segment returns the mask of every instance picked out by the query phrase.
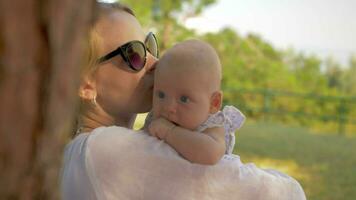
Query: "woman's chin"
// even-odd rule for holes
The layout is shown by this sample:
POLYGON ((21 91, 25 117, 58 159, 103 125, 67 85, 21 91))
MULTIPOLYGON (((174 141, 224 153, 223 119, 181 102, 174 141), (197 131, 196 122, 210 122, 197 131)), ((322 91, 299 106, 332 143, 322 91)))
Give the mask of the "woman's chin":
POLYGON ((144 104, 142 105, 140 110, 139 113, 146 113, 150 111, 151 111, 152 107, 152 98, 150 98, 150 99, 142 103, 144 104))

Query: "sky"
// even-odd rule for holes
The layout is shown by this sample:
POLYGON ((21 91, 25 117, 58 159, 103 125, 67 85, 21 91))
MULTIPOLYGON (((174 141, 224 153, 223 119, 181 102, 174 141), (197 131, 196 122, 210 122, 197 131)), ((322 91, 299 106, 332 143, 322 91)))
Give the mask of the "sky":
POLYGON ((224 27, 228 26, 233 28, 241 35, 245 35, 248 33, 254 33, 260 35, 263 39, 279 49, 285 49, 291 47, 299 52, 303 52, 309 55, 314 54, 324 59, 331 55, 335 60, 343 65, 348 65, 350 55, 356 55, 356 0, 217 0, 217 3, 205 9, 201 15, 197 17, 188 19, 184 24, 189 28, 196 29, 199 33, 211 32, 215 32, 224 27))

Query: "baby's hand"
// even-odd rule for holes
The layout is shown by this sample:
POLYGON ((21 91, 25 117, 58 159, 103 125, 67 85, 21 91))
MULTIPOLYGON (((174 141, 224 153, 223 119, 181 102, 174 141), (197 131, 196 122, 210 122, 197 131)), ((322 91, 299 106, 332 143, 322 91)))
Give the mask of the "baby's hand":
POLYGON ((148 129, 149 132, 152 136, 157 137, 157 138, 162 140, 166 138, 167 135, 175 126, 176 125, 169 121, 164 118, 158 118, 156 119, 155 119, 149 124, 148 129))

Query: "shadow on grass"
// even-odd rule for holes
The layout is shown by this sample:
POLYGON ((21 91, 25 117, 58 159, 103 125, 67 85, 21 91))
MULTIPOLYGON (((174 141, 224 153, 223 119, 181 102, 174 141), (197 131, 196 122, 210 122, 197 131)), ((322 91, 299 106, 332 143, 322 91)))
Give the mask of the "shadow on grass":
POLYGON ((243 162, 253 162, 257 165, 263 168, 274 168, 291 175, 299 181, 304 189, 309 200, 319 199, 326 200, 339 200, 337 199, 348 200, 355 199, 356 195, 356 138, 348 138, 336 135, 314 134, 305 129, 296 127, 291 127, 275 124, 258 123, 254 124, 246 124, 237 134, 237 139, 234 153, 240 155, 243 162))

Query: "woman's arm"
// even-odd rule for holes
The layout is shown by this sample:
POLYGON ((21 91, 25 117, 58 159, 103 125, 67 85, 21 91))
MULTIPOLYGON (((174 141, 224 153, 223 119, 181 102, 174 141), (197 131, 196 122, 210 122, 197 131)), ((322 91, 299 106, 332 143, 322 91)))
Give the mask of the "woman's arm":
POLYGON ((150 124, 149 129, 150 134, 158 138, 163 140, 172 147, 186 159, 194 163, 204 164, 211 165, 215 164, 221 159, 224 154, 226 150, 225 143, 225 135, 223 127, 216 127, 207 129, 202 133, 190 130, 177 126, 165 119, 161 118, 155 120, 150 124))

